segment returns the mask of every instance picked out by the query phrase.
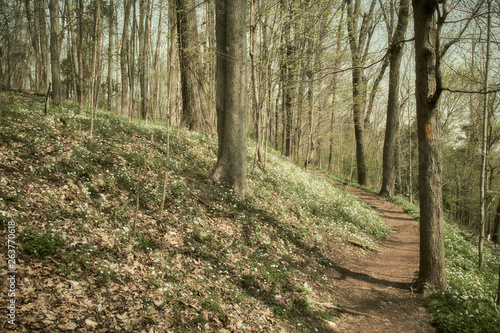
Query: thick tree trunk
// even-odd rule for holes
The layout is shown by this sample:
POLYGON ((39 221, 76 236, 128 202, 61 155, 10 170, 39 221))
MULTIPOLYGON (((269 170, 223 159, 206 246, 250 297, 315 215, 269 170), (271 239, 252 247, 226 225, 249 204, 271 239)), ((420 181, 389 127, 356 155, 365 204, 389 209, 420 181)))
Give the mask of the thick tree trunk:
POLYGON ((196 4, 194 0, 176 0, 177 8, 177 18, 179 33, 179 50, 182 86, 182 105, 183 103, 181 122, 181 127, 199 132, 211 130, 210 129, 206 119, 207 111, 207 106, 202 81, 202 74, 196 14, 196 4))
POLYGON ((400 4, 397 27, 392 40, 392 44, 389 59, 389 85, 386 126, 383 155, 383 173, 381 190, 379 194, 385 196, 393 196, 396 176, 396 146, 399 127, 400 116, 399 93, 399 86, 400 68, 404 45, 402 41, 406 33, 409 17, 409 0, 401 0, 400 4))
POLYGON ((57 104, 61 104, 61 90, 60 67, 60 40, 59 36, 60 32, 59 15, 60 17, 59 8, 59 0, 50 0, 50 19, 51 23, 50 42, 51 63, 52 75, 52 97, 53 101, 57 104))
POLYGON ((216 104, 217 112, 218 150, 217 166, 213 176, 214 181, 231 187, 237 195, 244 197, 248 191, 247 178, 247 120, 246 45, 246 22, 245 18, 247 9, 245 0, 216 0, 216 7, 217 70, 216 104))
POLYGON ((445 269, 444 252, 444 245, 442 185, 442 175, 441 130, 438 103, 441 92, 438 62, 439 53, 437 42, 436 17, 435 12, 439 3, 435 0, 429 0, 423 1, 413 0, 415 32, 416 84, 417 118, 418 130, 419 152, 420 242, 420 258, 419 285, 422 290, 445 289, 447 285, 445 269))

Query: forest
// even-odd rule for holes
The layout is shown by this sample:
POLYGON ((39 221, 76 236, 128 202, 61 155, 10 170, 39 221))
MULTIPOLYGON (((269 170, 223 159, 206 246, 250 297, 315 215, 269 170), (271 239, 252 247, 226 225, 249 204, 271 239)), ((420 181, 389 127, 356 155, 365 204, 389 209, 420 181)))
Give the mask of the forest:
MULTIPOLYGON (((499 253, 500 229, 500 0, 313 0, 143 0, 0 0, 0 155, 0 220, 6 236, 16 219, 25 254, 38 260, 51 262, 51 273, 66 277, 77 289, 90 290, 80 278, 87 272, 108 292, 91 296, 112 301, 109 295, 131 282, 131 292, 148 296, 130 301, 148 315, 134 321, 131 314, 111 324, 98 316, 80 319, 88 331, 146 328, 201 331, 330 331, 338 306, 319 310, 316 304, 341 304, 304 285, 302 267, 292 266, 292 256, 322 272, 336 265, 326 264, 341 249, 329 247, 340 239, 368 253, 390 233, 370 211, 368 205, 329 189, 306 173, 315 170, 332 179, 361 188, 391 202, 403 203, 407 211, 419 220, 420 255, 414 288, 429 296, 427 307, 439 332, 498 332, 500 291, 499 253), (132 277, 122 277, 109 266, 105 272, 89 264, 93 243, 111 252, 98 260, 123 262, 132 277), (204 264, 202 280, 221 273, 229 286, 209 283, 202 292, 195 278, 184 273, 204 264), (169 329, 159 325, 158 312, 148 312, 148 306, 173 309, 169 329), (30 180, 43 179, 28 186, 15 179, 18 155, 26 166, 20 174, 30 180), (168 289, 159 280, 183 290, 187 284, 197 301, 168 289), (155 275, 147 271, 148 261, 158 253, 162 253, 155 275), (475 305, 464 305, 472 288, 479 289, 475 305), (272 256, 260 267, 265 251, 283 251, 289 255, 272 256), (249 326, 231 318, 239 311, 249 315, 249 326), (257 299, 262 316, 258 318, 249 310, 257 299), (43 190, 52 194, 38 200, 28 194, 43 190), (324 224, 324 218, 342 221, 341 227, 324 224), (147 286, 140 285, 132 271, 144 275, 147 286), (241 310, 227 309, 237 299, 243 301, 241 310), (462 312, 482 315, 464 320, 462 312), (485 288, 469 283, 473 279, 484 282, 485 288), (224 245, 233 235, 237 240, 240 233, 246 237, 224 245), (165 254, 163 242, 176 249, 165 254), (222 224, 218 228, 206 224, 216 220, 222 224), (163 298, 149 291, 164 290, 163 298), (90 231, 96 234, 83 239, 81 235, 90 231), (468 276, 462 284, 456 274, 468 276), (77 225, 63 227, 69 221, 77 221, 77 225), (250 268, 238 265, 248 259, 250 268), (212 181, 225 186, 212 188, 212 181), (141 252, 130 258, 126 252, 141 252)), ((28 331, 51 327, 60 313, 46 315, 46 326, 23 322, 28 331)), ((77 319, 53 324, 62 331, 80 327, 77 319)))

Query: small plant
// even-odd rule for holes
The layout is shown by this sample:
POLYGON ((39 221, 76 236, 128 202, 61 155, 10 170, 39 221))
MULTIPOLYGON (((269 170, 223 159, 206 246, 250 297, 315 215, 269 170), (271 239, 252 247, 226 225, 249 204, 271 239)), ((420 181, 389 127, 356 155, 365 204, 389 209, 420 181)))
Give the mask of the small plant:
POLYGON ((139 244, 140 249, 144 251, 153 251, 161 248, 161 244, 159 243, 148 235, 143 233, 141 233, 135 237, 139 244))
POLYGON ((29 227, 24 229, 22 233, 22 242, 24 251, 29 254, 37 254, 42 257, 51 256, 55 255, 58 249, 64 245, 64 241, 58 233, 54 234, 46 232, 41 234, 36 231, 33 228, 29 227))

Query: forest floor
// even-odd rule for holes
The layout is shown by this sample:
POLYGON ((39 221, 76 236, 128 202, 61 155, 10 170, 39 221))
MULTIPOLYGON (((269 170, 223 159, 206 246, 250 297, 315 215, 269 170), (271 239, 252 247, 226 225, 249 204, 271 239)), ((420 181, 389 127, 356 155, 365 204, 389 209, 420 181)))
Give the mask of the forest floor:
MULTIPOLYGON (((244 200, 236 197, 232 191, 214 184, 210 179, 216 160, 217 140, 210 136, 174 129, 167 134, 164 126, 136 124, 106 112, 97 112, 93 139, 87 138, 90 125, 88 114, 78 115, 76 105, 53 108, 45 117, 43 100, 36 96, 9 93, 2 96, 6 104, 0 116, 0 246, 6 251, 0 254, 0 280, 15 270, 15 284, 0 283, 0 295, 13 295, 0 298, 0 332, 280 332, 432 332, 421 295, 410 292, 418 261, 418 224, 392 205, 377 197, 349 187, 334 186, 327 180, 295 165, 270 149, 265 170, 258 168, 248 176, 253 194, 244 200), (163 218, 158 215, 165 169, 169 171, 163 218), (7 304, 15 303, 15 320, 6 322, 7 304), (7 240, 13 237, 15 250, 7 252, 7 240), (170 160, 165 161, 166 142, 169 142, 170 160)), ((249 146, 248 163, 252 166, 254 149, 249 146)))
POLYGON ((412 284, 419 261, 419 234, 418 221, 402 211, 401 207, 382 198, 375 194, 366 192, 358 188, 344 185, 330 178, 320 171, 313 168, 313 171, 361 199, 365 201, 380 214, 384 222, 388 224, 392 230, 390 235, 386 241, 381 242, 379 250, 355 254, 350 260, 346 260, 343 264, 346 271, 336 278, 335 297, 343 302, 346 309, 352 309, 352 312, 345 312, 334 325, 336 332, 435 332, 434 328, 430 325, 431 317, 425 309, 424 300, 421 294, 413 293, 412 284))

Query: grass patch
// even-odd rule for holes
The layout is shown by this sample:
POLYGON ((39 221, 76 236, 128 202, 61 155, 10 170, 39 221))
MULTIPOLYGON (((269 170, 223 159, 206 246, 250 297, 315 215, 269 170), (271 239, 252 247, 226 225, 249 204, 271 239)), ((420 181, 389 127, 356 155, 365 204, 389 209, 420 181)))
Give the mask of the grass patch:
POLYGON ((34 229, 30 227, 24 229, 21 235, 22 239, 23 250, 28 254, 34 255, 38 255, 42 257, 50 256, 54 256, 59 248, 64 247, 64 242, 59 233, 54 233, 48 232, 40 233, 34 229))

